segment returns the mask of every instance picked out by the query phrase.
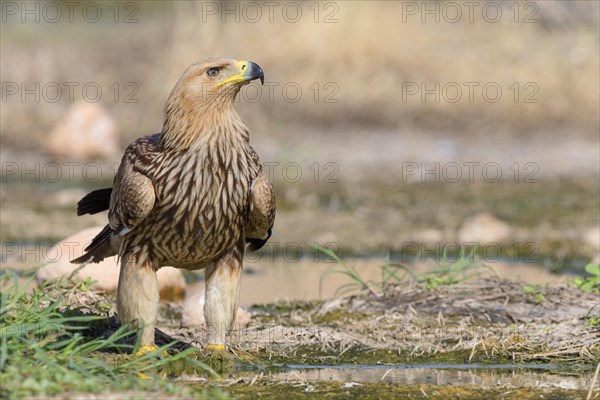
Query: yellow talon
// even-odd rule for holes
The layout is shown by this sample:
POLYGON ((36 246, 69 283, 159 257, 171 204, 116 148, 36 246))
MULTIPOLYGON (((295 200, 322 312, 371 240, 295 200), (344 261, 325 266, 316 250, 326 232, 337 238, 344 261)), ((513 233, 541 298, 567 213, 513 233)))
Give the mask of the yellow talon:
POLYGON ((148 353, 150 353, 156 350, 159 347, 152 345, 144 345, 140 347, 136 354, 136 356, 142 356, 148 353))
MULTIPOLYGON (((157 350, 158 348, 157 346, 153 345, 144 345, 140 347, 140 349, 136 352, 136 356, 140 357, 157 350)), ((163 357, 168 357, 168 352, 164 351, 161 353, 163 357)), ((145 379, 147 378, 142 378, 145 379)))
POLYGON ((151 377, 147 375, 142 372, 138 372, 137 374, 138 378, 142 379, 147 380, 151 379, 151 377))
POLYGON ((208 344, 205 348, 206 350, 219 351, 223 351, 226 349, 224 344, 208 344))

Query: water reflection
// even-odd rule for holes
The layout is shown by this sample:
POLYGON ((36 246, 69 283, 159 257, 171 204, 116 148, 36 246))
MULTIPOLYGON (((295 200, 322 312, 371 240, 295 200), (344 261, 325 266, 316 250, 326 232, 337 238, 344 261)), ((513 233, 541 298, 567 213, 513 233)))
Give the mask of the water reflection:
POLYGON ((323 366, 287 365, 284 372, 271 373, 268 377, 273 380, 304 381, 337 381, 342 382, 410 384, 455 385, 473 385, 485 387, 550 387, 568 389, 589 389, 594 372, 576 372, 570 373, 557 365, 516 364, 512 365, 456 364, 433 364, 431 365, 405 365, 391 366, 387 365, 365 366, 323 366))

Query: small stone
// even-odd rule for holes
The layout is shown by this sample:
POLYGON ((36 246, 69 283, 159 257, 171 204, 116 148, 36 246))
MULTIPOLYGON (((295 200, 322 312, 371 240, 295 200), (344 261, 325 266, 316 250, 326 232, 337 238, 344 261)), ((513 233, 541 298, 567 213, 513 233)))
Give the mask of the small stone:
MULTIPOLYGON (((100 232, 103 227, 99 226, 83 230, 68 237, 49 249, 44 256, 48 264, 37 271, 36 276, 38 283, 68 275, 80 266, 69 261, 82 255, 86 246, 90 243, 94 236, 100 232)), ((119 272, 119 267, 117 263, 117 256, 105 258, 102 262, 88 264, 76 274, 76 278, 82 280, 90 277, 94 282, 91 288, 108 292, 115 292, 118 286, 119 272)), ((157 275, 161 297, 166 294, 170 297, 176 297, 177 294, 182 295, 185 290, 185 281, 181 271, 171 267, 164 267, 158 270, 157 275)))
POLYGON ((486 212, 482 212, 468 218, 464 221, 459 231, 458 236, 460 243, 477 243, 481 244, 503 242, 510 238, 512 230, 509 224, 496 218, 496 217, 486 212))
MULTIPOLYGON (((206 325, 204 314, 205 292, 204 285, 198 284, 187 288, 182 315, 182 325, 188 327, 205 327, 206 325)), ((242 308, 238 308, 235 321, 232 330, 237 330, 242 329, 250 322, 251 314, 242 308)))
POLYGON ((75 208, 75 206, 80 199, 86 195, 86 192, 81 189, 66 189, 58 191, 56 194, 55 192, 54 198, 55 204, 61 207, 70 207, 75 208))
POLYGON ((57 159, 73 159, 80 160, 109 159, 117 154, 119 148, 118 143, 118 134, 116 124, 106 110, 98 104, 81 101, 74 104, 58 122, 48 136, 48 141, 45 148, 51 156, 57 159))
POLYGON ((436 229, 426 229, 415 232, 412 238, 416 241, 420 243, 440 243, 443 238, 443 231, 436 229))
POLYGON ((592 249, 596 251, 600 251, 600 226, 592 228, 591 228, 587 230, 583 233, 583 240, 586 245, 592 249))

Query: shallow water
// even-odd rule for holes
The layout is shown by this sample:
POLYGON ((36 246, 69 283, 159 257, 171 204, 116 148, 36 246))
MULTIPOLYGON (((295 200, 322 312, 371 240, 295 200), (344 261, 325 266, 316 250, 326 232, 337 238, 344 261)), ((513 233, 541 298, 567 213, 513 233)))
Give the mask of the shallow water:
MULTIPOLYGON (((331 272, 341 270, 340 265, 322 260, 314 260, 310 256, 291 263, 283 259, 276 259, 272 261, 260 260, 253 262, 246 262, 244 276, 242 280, 240 303, 245 307, 255 304, 270 303, 276 300, 313 300, 331 298, 336 296, 336 291, 344 284, 353 283, 347 275, 331 272)), ((518 264, 503 262, 487 264, 502 277, 521 280, 527 284, 535 284, 540 285, 560 282, 567 280, 567 276, 554 274, 541 266, 533 264, 518 264)), ((381 282, 381 267, 386 261, 384 257, 380 258, 349 258, 344 261, 349 265, 354 266, 363 280, 368 281, 381 282)), ((412 273, 417 274, 434 269, 435 265, 431 263, 421 263, 411 266, 412 273)), ((355 286, 343 294, 350 294, 358 292, 358 287, 355 286)), ((202 290, 203 283, 198 283, 194 290, 202 290)))
POLYGON ((472 385, 490 387, 544 387, 568 389, 589 389, 593 375, 593 371, 583 372, 569 372, 559 365, 521 364, 432 364, 406 365, 301 365, 285 365, 283 372, 273 372, 266 374, 268 378, 279 381, 330 381, 364 383, 420 384, 443 385, 472 385))

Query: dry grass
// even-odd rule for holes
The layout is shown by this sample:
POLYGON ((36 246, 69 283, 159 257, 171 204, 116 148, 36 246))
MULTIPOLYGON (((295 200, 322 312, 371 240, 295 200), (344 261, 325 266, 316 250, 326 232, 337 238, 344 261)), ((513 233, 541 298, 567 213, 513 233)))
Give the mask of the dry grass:
MULTIPOLYGON (((389 286, 384 297, 374 296, 366 290, 361 295, 334 299, 318 304, 281 303, 263 306, 268 312, 257 310, 250 325, 233 333, 231 339, 241 351, 256 353, 271 360, 284 360, 288 362, 315 364, 357 363, 362 364, 428 362, 471 363, 544 362, 572 364, 596 364, 600 358, 600 345, 599 326, 589 324, 585 319, 600 312, 596 294, 582 292, 573 286, 555 285, 540 288, 546 299, 539 305, 523 290, 523 285, 517 282, 495 279, 486 279, 439 287, 433 290, 419 288, 407 283, 389 286)), ((180 329, 176 321, 164 321, 162 326, 169 335, 184 341, 197 340, 201 343, 204 331, 191 328, 180 329)))

